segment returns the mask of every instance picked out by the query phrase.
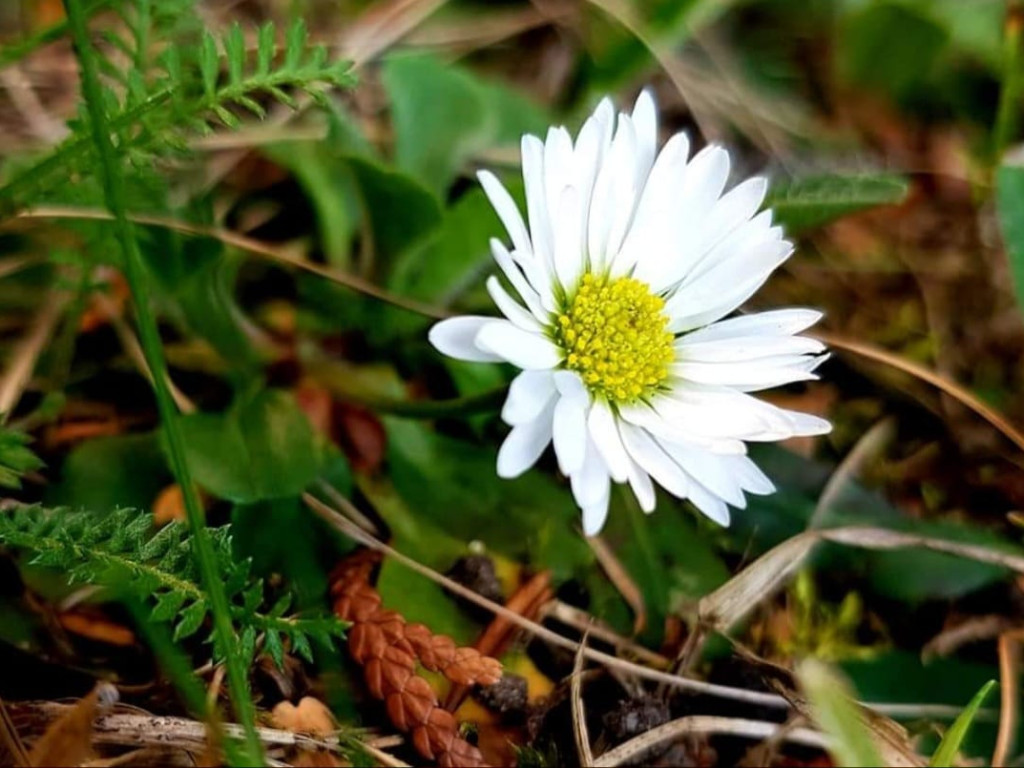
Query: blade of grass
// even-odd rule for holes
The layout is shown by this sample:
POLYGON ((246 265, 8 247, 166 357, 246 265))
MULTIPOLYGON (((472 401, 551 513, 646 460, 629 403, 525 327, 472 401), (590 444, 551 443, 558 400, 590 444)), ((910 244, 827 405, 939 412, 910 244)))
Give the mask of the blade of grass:
POLYGON ((83 97, 92 127, 91 133, 97 149, 99 170, 107 206, 114 219, 115 232, 123 253, 126 277, 134 300, 140 337, 148 365, 153 373, 153 386, 168 445, 172 468, 183 493, 187 519, 193 534, 194 554, 204 587, 208 595, 217 640, 224 652, 233 707, 245 735, 248 764, 264 764, 263 750, 255 729, 255 711, 248 687, 248 672, 240 655, 226 594, 218 573, 212 542, 206 529, 205 516, 187 461, 176 408, 168 386, 168 375, 157 324, 148 301, 147 279, 137 241, 126 213, 125 193, 118 156, 111 139, 95 54, 92 48, 83 0, 64 0, 66 10, 78 57, 83 97))
POLYGON ((953 765, 959 749, 985 698, 996 684, 996 680, 989 680, 972 699, 964 710, 948 730, 931 758, 929 765, 935 768, 948 768, 953 765))
POLYGON ((810 659, 801 663, 797 670, 797 677, 810 702, 813 714, 818 726, 829 736, 828 750, 837 766, 880 766, 884 765, 875 747, 869 730, 863 721, 857 705, 846 683, 828 667, 820 662, 810 659))

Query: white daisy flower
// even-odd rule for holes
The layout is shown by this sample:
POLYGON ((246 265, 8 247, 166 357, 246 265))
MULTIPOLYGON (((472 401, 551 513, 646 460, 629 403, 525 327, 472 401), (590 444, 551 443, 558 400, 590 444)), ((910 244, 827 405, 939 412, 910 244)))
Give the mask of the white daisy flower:
POLYGON ((830 424, 821 418, 776 407, 747 393, 815 377, 814 370, 825 357, 820 341, 797 335, 822 317, 811 309, 784 309, 724 319, 750 297, 794 250, 767 211, 758 212, 766 194, 766 179, 752 177, 723 194, 731 164, 726 150, 711 145, 690 158, 688 136, 679 132, 657 153, 657 116, 653 97, 645 90, 630 114, 616 114, 606 98, 573 139, 564 127, 550 128, 546 141, 526 134, 521 145, 529 227, 495 175, 482 171, 478 178, 511 238, 512 250, 493 239, 493 256, 519 301, 492 275, 486 287, 505 318, 466 316, 441 321, 430 330, 429 339, 440 352, 463 361, 507 362, 523 370, 511 384, 501 417, 513 428, 498 453, 497 472, 508 479, 530 469, 552 441, 560 470, 569 477, 587 536, 598 533, 606 520, 612 482, 628 482, 645 512, 655 508, 654 482, 722 525, 729 524, 729 506, 745 507, 745 493, 770 494, 775 486, 746 455, 746 441, 770 441, 829 432, 830 424))

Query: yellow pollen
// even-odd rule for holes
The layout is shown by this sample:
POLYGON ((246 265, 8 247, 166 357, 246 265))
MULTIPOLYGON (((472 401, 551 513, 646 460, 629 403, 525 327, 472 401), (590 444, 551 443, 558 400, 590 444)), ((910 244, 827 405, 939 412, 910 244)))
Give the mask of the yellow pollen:
POLYGON ((664 300, 652 293, 646 284, 628 277, 611 278, 586 273, 552 329, 556 340, 566 354, 566 367, 578 373, 591 392, 614 403, 630 403, 653 394, 668 375, 668 367, 674 358, 673 335, 668 329, 668 318, 664 313, 664 300))

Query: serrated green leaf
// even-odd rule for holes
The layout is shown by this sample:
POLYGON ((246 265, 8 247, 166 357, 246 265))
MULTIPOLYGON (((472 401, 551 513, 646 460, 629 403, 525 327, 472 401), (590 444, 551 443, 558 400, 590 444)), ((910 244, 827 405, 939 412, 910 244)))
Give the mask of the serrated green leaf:
POLYGON ((819 176, 774 183, 768 194, 763 207, 772 209, 774 222, 783 226, 787 234, 794 235, 830 222, 855 212, 883 205, 899 204, 905 199, 909 186, 905 178, 890 174, 876 174, 853 176, 819 176))
POLYGON ((173 620, 188 597, 181 592, 170 591, 162 593, 157 596, 157 601, 151 612, 151 620, 166 622, 173 620))
POLYGON ((297 18, 288 29, 286 40, 286 48, 284 68, 288 70, 295 70, 300 66, 306 51, 308 38, 308 30, 303 19, 297 18))
POLYGON ((204 600, 196 600, 185 608, 180 613, 180 618, 174 629, 173 638, 176 641, 190 637, 198 631, 208 611, 208 608, 204 600))
POLYGON ((310 663, 313 663, 313 654, 308 639, 300 630, 291 635, 292 647, 292 651, 310 663))
POLYGON ((246 56, 245 39, 240 25, 236 21, 232 25, 224 39, 224 47, 227 63, 230 83, 237 85, 242 82, 246 56))
POLYGON ((271 657, 278 669, 284 669, 284 651, 280 635, 275 629, 268 629, 265 634, 264 639, 264 648, 271 657))
POLYGON ((264 75, 268 73, 276 53, 276 29, 275 25, 272 21, 264 24, 260 27, 258 32, 257 53, 257 72, 264 75))
POLYGON ((220 67, 220 58, 216 40, 210 32, 204 32, 200 60, 200 66, 205 94, 209 98, 214 98, 220 67))

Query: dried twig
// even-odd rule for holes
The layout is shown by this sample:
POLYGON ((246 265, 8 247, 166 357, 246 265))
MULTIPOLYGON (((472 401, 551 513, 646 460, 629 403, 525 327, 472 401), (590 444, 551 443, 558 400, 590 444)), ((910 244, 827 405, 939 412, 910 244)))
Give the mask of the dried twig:
POLYGON ((671 721, 638 736, 601 755, 591 764, 596 768, 609 768, 637 759, 658 745, 689 735, 721 734, 752 739, 763 739, 781 735, 789 742, 822 749, 826 748, 828 742, 821 733, 807 728, 787 728, 784 724, 744 719, 712 716, 688 716, 671 721))
POLYGON ((576 654, 571 679, 571 711, 574 737, 581 766, 589 766, 594 765, 594 757, 591 749, 584 704, 582 698, 582 675, 584 656, 587 640, 586 633, 582 638, 576 654))

